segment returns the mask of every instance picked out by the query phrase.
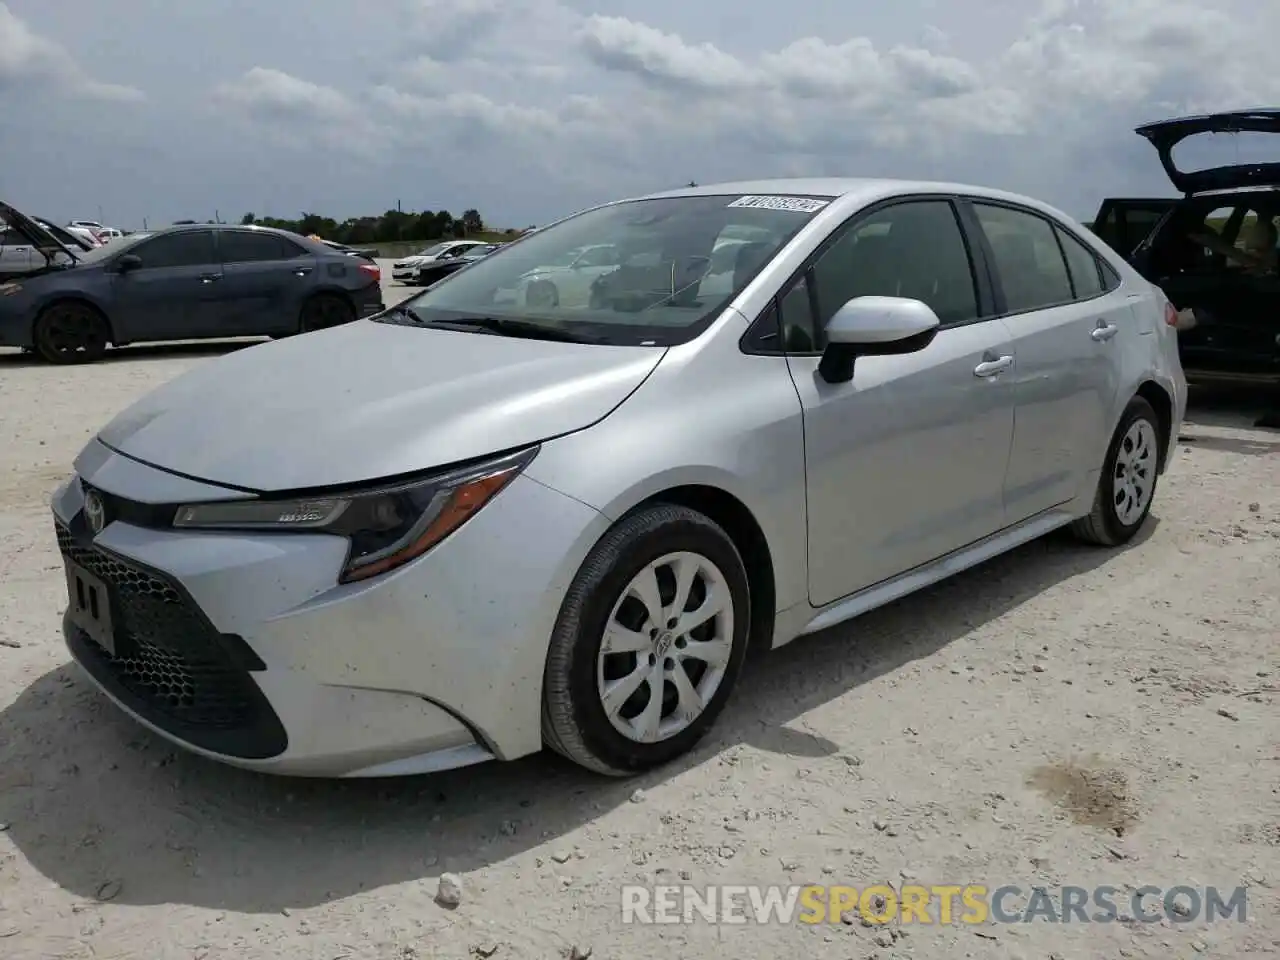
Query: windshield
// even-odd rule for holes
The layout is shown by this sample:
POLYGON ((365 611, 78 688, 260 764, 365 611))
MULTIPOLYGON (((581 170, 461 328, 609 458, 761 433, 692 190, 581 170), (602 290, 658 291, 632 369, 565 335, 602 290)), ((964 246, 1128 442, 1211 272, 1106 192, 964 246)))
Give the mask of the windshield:
POLYGON ((442 252, 449 247, 449 243, 437 243, 414 254, 414 256, 425 257, 435 256, 442 252))
POLYGON ((594 342, 672 346, 695 338, 767 263, 832 198, 717 196, 673 197, 628 201, 584 212, 497 250, 401 304, 423 324, 481 318, 537 321, 580 334, 594 342), (729 275, 713 276, 713 268, 723 268, 726 258, 719 254, 725 240, 737 241, 729 275))

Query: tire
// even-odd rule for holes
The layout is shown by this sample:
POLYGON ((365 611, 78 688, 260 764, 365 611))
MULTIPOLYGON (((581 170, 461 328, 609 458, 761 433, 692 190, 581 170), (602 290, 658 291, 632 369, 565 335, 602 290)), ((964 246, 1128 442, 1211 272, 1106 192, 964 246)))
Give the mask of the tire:
POLYGON ((525 291, 525 305, 537 308, 559 307, 559 292, 555 284, 550 281, 542 280, 536 280, 528 284, 525 291))
POLYGON ((356 317, 355 311, 350 302, 341 296, 326 293, 315 295, 304 303, 299 321, 298 333, 305 333, 337 326, 354 321, 356 317))
POLYGON ((51 304, 38 317, 33 329, 34 351, 45 361, 58 364, 73 364, 95 362, 102 358, 111 339, 110 327, 101 313, 87 304, 71 301, 51 304))
POLYGON ((601 539, 584 562, 567 593, 551 640, 543 686, 542 729, 545 744, 571 761, 603 775, 627 776, 661 765, 692 749, 710 728, 728 700, 746 657, 750 624, 750 586, 741 556, 726 532, 704 515, 678 505, 656 504, 625 517, 601 539), (677 568, 687 573, 686 616, 705 614, 709 597, 720 611, 681 634, 672 629, 677 568), (657 595, 660 625, 632 589, 637 577, 647 577, 657 595), (677 683, 682 678, 697 695, 700 710, 682 708, 677 683), (612 711, 606 709, 604 689, 623 680, 621 692, 612 711), (608 626, 615 646, 626 651, 606 654, 602 651, 608 626))
POLYGON ((1162 453, 1159 420, 1151 404, 1141 397, 1133 397, 1125 409, 1108 448, 1091 513, 1072 524, 1072 531, 1081 541, 1102 546, 1118 546, 1131 541, 1146 520, 1154 499, 1162 453))

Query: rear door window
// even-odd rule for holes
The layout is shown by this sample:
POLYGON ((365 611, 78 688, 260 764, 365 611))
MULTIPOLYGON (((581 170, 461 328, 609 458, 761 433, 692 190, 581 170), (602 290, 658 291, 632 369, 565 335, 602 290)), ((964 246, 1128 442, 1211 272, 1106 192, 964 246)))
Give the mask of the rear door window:
POLYGON ((1039 214, 1014 208, 975 201, 972 208, 987 238, 1006 303, 1006 312, 1011 313, 1033 310, 1070 302, 1074 299, 1068 268, 1051 223, 1039 214))
POLYGON ((1089 299, 1100 295, 1103 291, 1099 260, 1082 242, 1066 231, 1055 227, 1056 232, 1066 259, 1074 294, 1077 300, 1089 299))
POLYGON ((1098 217, 1091 226, 1091 230, 1113 249, 1128 258, 1140 244, 1149 237, 1168 211, 1175 206, 1176 200, 1158 198, 1154 199, 1121 199, 1104 201, 1098 217))
POLYGON ((276 235, 247 231, 222 231, 217 235, 223 263, 240 263, 284 260, 297 256, 302 252, 300 248, 276 235))

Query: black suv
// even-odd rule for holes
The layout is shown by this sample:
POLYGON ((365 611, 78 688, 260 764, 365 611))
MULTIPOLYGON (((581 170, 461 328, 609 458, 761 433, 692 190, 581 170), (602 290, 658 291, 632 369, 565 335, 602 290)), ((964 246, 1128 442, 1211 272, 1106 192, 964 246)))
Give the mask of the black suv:
POLYGON ((1139 127, 1136 132, 1154 144, 1166 173, 1182 198, 1115 198, 1104 201, 1093 225, 1094 232, 1131 262, 1146 278, 1161 287, 1179 311, 1179 346, 1187 379, 1280 383, 1280 162, 1242 163, 1194 171, 1181 170, 1173 160, 1174 147, 1199 134, 1255 132, 1280 134, 1280 109, 1262 109, 1167 120, 1139 127))

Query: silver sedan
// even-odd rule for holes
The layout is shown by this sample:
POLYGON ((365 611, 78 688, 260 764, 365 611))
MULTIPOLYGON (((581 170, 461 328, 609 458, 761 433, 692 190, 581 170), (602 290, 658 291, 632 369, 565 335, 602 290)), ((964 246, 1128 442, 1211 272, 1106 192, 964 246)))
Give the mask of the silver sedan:
POLYGON ((696 187, 597 207, 528 235, 373 319, 251 348, 203 365, 123 411, 86 446, 52 502, 70 597, 63 630, 73 656, 107 695, 140 722, 184 747, 238 766, 302 776, 377 776, 418 773, 552 749, 601 774, 630 775, 688 752, 726 706, 747 656, 848 619, 1063 526, 1104 547, 1129 542, 1144 524, 1186 406, 1172 308, 1163 295, 1064 213, 1025 197, 960 185, 869 180, 789 180, 696 187), (556 275, 524 284, 529 271, 596 244, 616 251, 616 265, 590 279, 585 296, 560 299, 556 275), (732 269, 712 265, 712 252, 733 248, 732 269))

